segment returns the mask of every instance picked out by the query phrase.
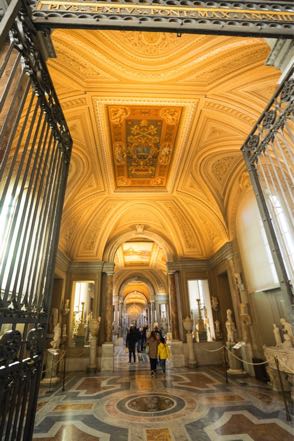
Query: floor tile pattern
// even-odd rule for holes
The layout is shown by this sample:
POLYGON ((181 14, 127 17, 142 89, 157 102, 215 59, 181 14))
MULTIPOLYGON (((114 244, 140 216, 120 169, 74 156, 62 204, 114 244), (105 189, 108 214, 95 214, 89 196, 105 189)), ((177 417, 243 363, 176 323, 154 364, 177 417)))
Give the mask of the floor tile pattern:
POLYGON ((286 420, 283 403, 279 394, 274 392, 265 384, 250 378, 240 380, 231 379, 227 385, 222 370, 217 368, 168 370, 166 375, 158 373, 154 379, 150 377, 147 360, 143 358, 142 362, 130 365, 124 364, 122 370, 109 374, 100 374, 89 376, 82 374, 68 377, 65 393, 59 389, 51 390, 41 389, 35 425, 34 441, 253 441, 294 441, 294 426, 286 420))

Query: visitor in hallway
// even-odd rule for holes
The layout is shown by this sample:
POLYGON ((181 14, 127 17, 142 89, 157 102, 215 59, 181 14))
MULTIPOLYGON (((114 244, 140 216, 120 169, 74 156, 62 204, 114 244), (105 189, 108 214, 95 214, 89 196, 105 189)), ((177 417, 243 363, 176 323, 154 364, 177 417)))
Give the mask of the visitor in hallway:
POLYGON ((163 336, 162 331, 158 326, 157 324, 154 328, 154 331, 156 335, 157 336, 159 337, 160 340, 163 336))
POLYGON ((143 352, 146 346, 147 340, 147 336, 148 326, 145 325, 143 328, 142 333, 142 350, 143 352))
POLYGON ((152 376, 156 374, 157 363, 158 351, 159 340, 158 340, 154 331, 152 331, 147 341, 149 358, 150 360, 150 364, 151 374, 152 376))
POLYGON ((166 361, 169 357, 170 356, 170 352, 167 344, 165 338, 161 337, 160 344, 159 342, 158 349, 158 356, 160 367, 161 367, 164 374, 166 373, 166 361))
POLYGON ((132 355, 133 355, 134 364, 136 361, 136 356, 135 351, 136 353, 137 334, 137 330, 132 326, 131 325, 130 329, 127 334, 126 341, 126 347, 128 348, 129 352, 129 363, 131 363, 132 355))

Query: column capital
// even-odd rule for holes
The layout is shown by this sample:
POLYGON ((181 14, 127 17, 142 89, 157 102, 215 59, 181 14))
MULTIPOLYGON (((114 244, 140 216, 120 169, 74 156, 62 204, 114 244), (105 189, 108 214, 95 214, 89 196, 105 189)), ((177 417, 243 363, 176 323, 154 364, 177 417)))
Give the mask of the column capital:
POLYGON ((109 276, 114 274, 114 270, 115 264, 112 262, 104 262, 103 265, 103 272, 107 274, 109 276))

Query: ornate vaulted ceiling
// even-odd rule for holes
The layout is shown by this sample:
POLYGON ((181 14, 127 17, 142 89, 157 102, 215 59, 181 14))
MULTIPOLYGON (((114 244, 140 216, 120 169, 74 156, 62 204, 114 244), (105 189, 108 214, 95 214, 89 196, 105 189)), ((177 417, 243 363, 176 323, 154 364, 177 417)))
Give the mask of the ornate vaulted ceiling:
POLYGON ((107 258, 105 250, 113 243, 120 245, 129 241, 155 242, 164 248, 168 259, 174 254, 178 257, 207 258, 234 236, 234 219, 245 168, 240 151, 242 143, 274 90, 279 75, 279 71, 264 65, 269 52, 266 41, 259 39, 196 35, 183 35, 179 37, 175 34, 110 31, 55 30, 52 36, 57 55, 56 59, 49 61, 50 70, 74 140, 74 144, 62 224, 60 247, 71 259, 86 260, 107 258), (141 223, 145 228, 139 231, 135 228, 141 223))

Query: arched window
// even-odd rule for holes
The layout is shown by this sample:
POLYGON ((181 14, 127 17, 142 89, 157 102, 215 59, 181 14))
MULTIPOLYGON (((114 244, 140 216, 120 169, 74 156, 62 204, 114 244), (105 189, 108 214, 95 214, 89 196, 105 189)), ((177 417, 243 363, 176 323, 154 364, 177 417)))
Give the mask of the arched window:
POLYGON ((239 246, 245 275, 249 292, 261 291, 275 288, 279 286, 279 283, 272 256, 264 228, 257 204, 255 196, 252 192, 247 192, 242 199, 238 209, 236 222, 237 232, 237 237, 239 246))

